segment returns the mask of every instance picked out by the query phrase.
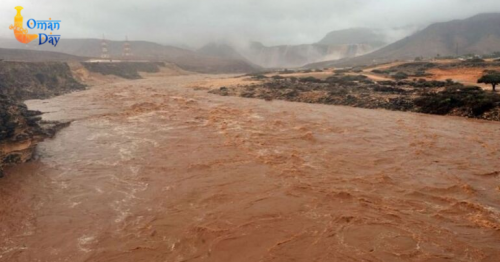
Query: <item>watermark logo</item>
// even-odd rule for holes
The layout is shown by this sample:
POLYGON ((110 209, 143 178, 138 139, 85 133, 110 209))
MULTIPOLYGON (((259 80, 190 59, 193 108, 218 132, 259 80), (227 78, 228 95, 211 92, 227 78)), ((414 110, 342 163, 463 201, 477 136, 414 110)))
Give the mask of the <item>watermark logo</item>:
POLYGON ((55 47, 58 43, 62 35, 53 35, 52 31, 59 30, 60 28, 61 20, 52 20, 50 17, 49 20, 41 20, 29 19, 26 24, 26 29, 23 25, 24 20, 21 11, 24 7, 18 6, 14 8, 18 11, 14 19, 14 25, 10 25, 9 29, 13 30, 15 36, 18 41, 22 43, 27 44, 36 39, 40 39, 38 40, 39 45, 47 44, 45 43, 51 44, 55 47), (45 31, 50 30, 50 34, 48 35, 44 33, 34 34, 29 34, 27 29, 34 29, 41 30, 45 31))

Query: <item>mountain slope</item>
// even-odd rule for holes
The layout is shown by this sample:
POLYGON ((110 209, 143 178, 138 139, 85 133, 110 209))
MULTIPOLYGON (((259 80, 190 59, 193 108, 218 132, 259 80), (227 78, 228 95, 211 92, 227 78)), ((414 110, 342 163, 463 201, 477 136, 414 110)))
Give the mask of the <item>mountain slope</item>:
MULTIPOLYGON (((174 63, 183 69, 205 73, 239 73, 254 72, 259 69, 245 61, 236 59, 228 59, 205 56, 198 53, 180 48, 144 41, 129 41, 132 51, 133 57, 137 59, 141 59, 157 61, 165 61, 174 63)), ((8 40, 2 39, 0 42, 0 47, 7 48, 28 48, 31 50, 56 51, 77 56, 92 57, 100 57, 101 53, 101 39, 61 39, 57 47, 46 45, 39 46, 35 44, 25 45, 20 44, 13 40, 8 40)), ((111 41, 107 41, 109 55, 114 59, 121 59, 125 41, 111 41)))
POLYGON ((30 50, 20 49, 14 49, 0 48, 0 60, 13 61, 38 62, 47 62, 66 61, 64 62, 73 61, 83 61, 87 59, 87 58, 75 56, 67 54, 57 52, 41 51, 30 50))
POLYGON ((352 28, 343 30, 333 31, 327 34, 318 44, 329 45, 339 45, 362 44, 366 44, 375 47, 382 47, 385 43, 385 39, 382 35, 371 29, 365 28, 352 28))
POLYGON ((335 31, 328 33, 320 42, 312 44, 271 46, 269 47, 257 42, 252 43, 249 49, 243 53, 251 62, 264 67, 300 67, 310 63, 360 56, 371 52, 379 48, 384 45, 383 36, 369 29, 354 29, 335 31))
POLYGON ((243 56, 236 51, 233 47, 227 44, 219 43, 210 43, 197 50, 197 53, 203 55, 207 56, 227 59, 246 60, 243 56))
POLYGON ((394 43, 372 53, 358 57, 341 61, 331 61, 309 65, 306 67, 324 67, 336 65, 347 66, 378 62, 384 62, 396 60, 400 60, 413 59, 420 56, 428 58, 436 57, 438 55, 443 56, 473 54, 482 55, 500 51, 500 13, 490 13, 477 15, 468 19, 432 24, 425 29, 411 36, 394 43))

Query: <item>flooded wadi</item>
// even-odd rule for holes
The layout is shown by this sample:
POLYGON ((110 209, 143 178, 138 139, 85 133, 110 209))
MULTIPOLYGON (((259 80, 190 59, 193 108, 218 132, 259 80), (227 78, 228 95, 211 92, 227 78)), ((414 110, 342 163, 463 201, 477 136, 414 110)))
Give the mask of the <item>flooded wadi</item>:
POLYGON ((36 161, 6 169, 6 177, 0 181, 0 261, 72 261, 160 261, 164 262, 201 261, 267 262, 272 261, 385 261, 442 261, 495 262, 500 256, 500 123, 462 118, 323 105, 217 96, 195 86, 208 85, 220 76, 190 75, 154 77, 132 81, 121 80, 94 86, 88 90, 45 100, 27 101, 29 108, 43 111, 45 120, 73 120, 72 124, 38 146, 36 161))

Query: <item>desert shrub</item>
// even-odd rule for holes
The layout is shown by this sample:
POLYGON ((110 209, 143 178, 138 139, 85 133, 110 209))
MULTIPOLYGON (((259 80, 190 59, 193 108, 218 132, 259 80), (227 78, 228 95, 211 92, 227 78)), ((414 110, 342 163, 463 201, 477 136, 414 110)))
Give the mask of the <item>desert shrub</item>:
POLYGON ((372 84, 373 82, 367 76, 361 75, 343 75, 341 76, 331 76, 326 79, 325 82, 332 84, 345 85, 355 85, 359 82, 360 83, 372 84))
POLYGON ((344 80, 349 81, 362 81, 368 79, 368 77, 364 75, 347 75, 341 78, 344 80))
POLYGON ((373 88, 374 91, 377 92, 387 93, 400 94, 406 93, 406 90, 400 88, 388 86, 375 85, 373 88))
POLYGON ((414 76, 419 77, 427 76, 428 75, 425 70, 420 70, 416 71, 416 72, 414 76))
POLYGON ((397 71, 394 70, 392 69, 385 70, 375 69, 371 71, 372 73, 385 75, 389 75, 397 71))
POLYGON ((261 74, 256 74, 258 75, 253 75, 251 78, 253 79, 260 80, 268 78, 266 76, 261 74))
POLYGON ((275 75, 271 77, 272 79, 277 80, 281 80, 285 78, 279 75, 275 75))
POLYGON ((398 72, 392 76, 394 79, 399 80, 407 79, 408 77, 408 75, 406 73, 402 72, 398 72))
POLYGON ((307 77, 303 78, 298 78, 299 82, 306 83, 322 83, 325 82, 320 79, 318 79, 314 77, 307 77))
POLYGON ((428 93, 418 98, 414 101, 419 108, 419 112, 426 113, 443 115, 447 114, 456 109, 466 112, 471 116, 475 116, 476 117, 497 106, 500 101, 500 95, 494 93, 486 92, 478 87, 469 87, 457 85, 447 87, 444 91, 428 93))
POLYGON ((363 68, 361 67, 355 67, 350 70, 355 73, 359 73, 363 72, 363 68))
POLYGON ((291 74, 296 73, 292 70, 286 69, 284 70, 279 72, 279 74, 291 74))
POLYGON ((436 64, 428 62, 409 62, 411 63, 407 63, 396 66, 391 68, 396 70, 399 69, 427 69, 432 68, 436 66, 436 64))
POLYGON ((397 84, 396 82, 392 81, 378 81, 377 83, 381 85, 394 86, 398 85, 397 84))
POLYGON ((402 82, 399 83, 402 83, 404 85, 409 85, 416 88, 437 88, 454 85, 461 85, 461 84, 453 82, 446 82, 434 80, 430 81, 428 81, 424 79, 419 79, 419 80, 411 82, 406 81, 402 82))
POLYGON ((485 62, 485 60, 480 58, 471 58, 473 59, 469 59, 464 62, 475 63, 481 63, 485 62))
POLYGON ((338 69, 334 70, 334 73, 337 74, 342 74, 349 73, 350 71, 350 69, 338 69))

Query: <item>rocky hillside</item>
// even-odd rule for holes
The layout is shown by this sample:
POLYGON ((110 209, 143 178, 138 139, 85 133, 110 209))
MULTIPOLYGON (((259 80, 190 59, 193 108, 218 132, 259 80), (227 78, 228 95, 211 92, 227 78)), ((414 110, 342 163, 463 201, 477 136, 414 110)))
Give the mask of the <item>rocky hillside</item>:
POLYGON ((48 63, 4 62, 0 62, 0 176, 3 176, 3 167, 9 165, 24 162, 31 159, 37 143, 48 137, 53 136, 58 129, 68 124, 66 123, 51 123, 41 121, 40 112, 28 110, 22 101, 27 99, 46 98, 78 90, 85 89, 85 86, 77 82, 73 77, 67 64, 54 62, 48 63))
POLYGON ((330 61, 309 65, 310 68, 318 67, 341 66, 349 66, 365 64, 386 62, 390 61, 415 59, 416 57, 433 58, 437 56, 448 56, 472 54, 482 55, 500 51, 500 13, 490 13, 477 15, 468 19, 433 24, 421 31, 413 35, 385 47, 372 53, 362 56, 341 61, 330 61))
POLYGON ((0 60, 11 61, 41 62, 75 62, 87 60, 87 58, 56 52, 44 51, 29 50, 21 49, 14 49, 0 48, 0 60))
POLYGON ((59 95, 73 91, 85 89, 85 86, 76 81, 73 77, 69 67, 66 63, 50 62, 37 63, 17 62, 5 62, 0 62, 0 93, 12 99, 19 101, 30 99, 41 99, 59 95))
POLYGON ((273 68, 300 67, 310 63, 355 57, 369 53, 385 45, 384 36, 370 29, 355 28, 351 29, 329 32, 323 39, 317 43, 312 44, 294 45, 266 46, 261 43, 255 42, 251 44, 249 49, 243 53, 251 62, 264 67, 273 68))
MULTIPOLYGON (((241 59, 213 57, 188 50, 171 46, 144 41, 129 41, 133 57, 135 59, 174 63, 183 69, 196 72, 207 73, 246 73, 258 71, 260 69, 241 59)), ((31 43, 27 46, 30 50, 47 51, 52 51, 56 50, 61 53, 82 57, 92 57, 96 58, 101 56, 101 39, 61 39, 57 47, 49 46, 37 46, 31 43)), ((123 47, 125 41, 111 41, 107 41, 109 55, 116 60, 122 59, 123 47)), ((20 48, 19 43, 14 40, 4 39, 0 39, 0 48, 20 48)), ((26 62, 31 60, 22 60, 26 62)))
POLYGON ((158 62, 127 62, 125 63, 81 63, 88 71, 105 75, 113 75, 121 77, 127 79, 138 79, 142 78, 138 72, 155 73, 160 72, 160 67, 164 67, 166 63, 158 62))
POLYGON ((244 61, 247 59, 244 57, 230 45, 223 43, 210 43, 195 51, 199 54, 206 56, 222 58, 227 59, 243 60, 244 61))
POLYGON ((33 111, 29 111, 24 105, 18 103, 4 95, 0 95, 0 177, 3 177, 3 166, 26 161, 31 159, 35 145, 44 138, 44 132, 37 123, 39 119, 36 117, 38 113, 33 111))
POLYGON ((25 105, 10 98, 4 95, 0 95, 0 177, 4 177, 3 168, 10 165, 26 162, 32 159, 35 148, 38 143, 49 137, 53 137, 58 130, 68 125, 70 123, 48 122, 41 121, 41 112, 28 110, 25 105))
POLYGON ((334 46, 340 45, 361 44, 372 46, 374 48, 379 48, 385 45, 386 43, 385 37, 381 34, 374 30, 366 28, 352 28, 343 30, 333 31, 329 33, 321 40, 317 43, 320 44, 334 46))

